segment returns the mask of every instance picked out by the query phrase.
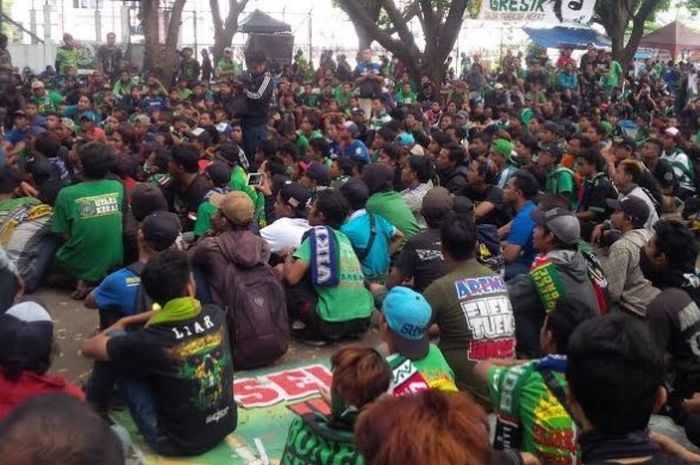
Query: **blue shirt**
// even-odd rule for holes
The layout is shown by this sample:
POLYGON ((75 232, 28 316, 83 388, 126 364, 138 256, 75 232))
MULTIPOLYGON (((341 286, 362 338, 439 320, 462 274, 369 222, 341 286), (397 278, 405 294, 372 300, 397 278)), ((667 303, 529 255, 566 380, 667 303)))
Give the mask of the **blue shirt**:
POLYGON ((355 73, 360 76, 364 76, 368 74, 381 75, 381 68, 378 63, 366 62, 361 62, 357 64, 355 69, 355 73))
POLYGON ((535 225, 534 221, 530 218, 530 212, 536 208, 535 204, 531 201, 527 201, 523 208, 517 214, 513 219, 511 229, 506 241, 509 244, 521 246, 521 253, 516 262, 522 263, 529 267, 532 263, 537 253, 533 243, 533 233, 535 225))
POLYGON ((354 139, 350 145, 346 147, 344 155, 356 160, 360 161, 365 165, 370 163, 370 158, 368 149, 364 143, 358 139, 354 139))
MULTIPOLYGON (((376 235, 370 251, 361 262, 362 271, 366 278, 370 279, 384 275, 388 272, 390 264, 390 251, 389 246, 396 229, 385 219, 382 216, 374 214, 376 235)), ((365 252, 370 238, 370 216, 364 209, 356 211, 345 224, 339 229, 348 237, 354 250, 365 252)))
POLYGON ((160 96, 154 96, 148 95, 143 97, 140 103, 141 108, 146 112, 159 111, 163 111, 166 107, 166 102, 164 98, 160 96))
POLYGON ((106 277, 94 291, 94 296, 98 309, 102 311, 113 311, 124 316, 132 315, 137 313, 137 301, 141 280, 137 274, 125 267, 118 270, 106 277))

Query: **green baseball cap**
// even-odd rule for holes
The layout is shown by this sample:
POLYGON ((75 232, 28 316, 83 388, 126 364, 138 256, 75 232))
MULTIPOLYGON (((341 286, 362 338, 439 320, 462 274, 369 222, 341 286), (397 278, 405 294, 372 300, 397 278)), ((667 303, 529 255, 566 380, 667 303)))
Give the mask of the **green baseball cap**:
POLYGON ((611 136, 613 133, 613 126, 610 122, 606 121, 601 121, 600 123, 600 127, 605 131, 608 136, 611 136))
POLYGON ((499 138, 494 141, 491 145, 491 151, 493 151, 500 154, 506 158, 510 159, 512 151, 512 143, 505 139, 499 138))

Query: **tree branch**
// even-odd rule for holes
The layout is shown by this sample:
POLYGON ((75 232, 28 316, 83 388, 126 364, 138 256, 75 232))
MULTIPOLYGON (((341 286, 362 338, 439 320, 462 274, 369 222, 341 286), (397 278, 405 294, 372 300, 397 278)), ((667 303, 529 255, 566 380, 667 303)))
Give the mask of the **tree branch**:
POLYGON ((219 4, 217 0, 209 0, 210 7, 214 29, 215 36, 222 32, 223 24, 220 11, 219 4))
POLYGON ((460 32, 466 9, 466 2, 462 1, 453 1, 450 6, 449 12, 443 26, 440 29, 440 33, 438 38, 439 50, 445 49, 445 54, 444 59, 448 56, 460 32), (449 48, 443 47, 443 44, 451 44, 449 48))
POLYGON ((358 0, 339 0, 339 2, 352 21, 371 34, 375 40, 388 50, 397 49, 406 47, 403 43, 395 39, 386 31, 380 28, 372 18, 368 14, 365 8, 360 4, 358 0))
POLYGON ((166 48, 172 47, 176 47, 177 43, 179 29, 181 25, 182 19, 182 14, 185 4, 186 0, 175 0, 171 11, 170 20, 168 26, 166 40, 166 48))
POLYGON ((403 21, 403 18, 401 13, 392 0, 383 0, 382 3, 383 7, 390 19, 400 39, 407 45, 412 44, 415 48, 414 38, 407 26, 407 23, 403 21))

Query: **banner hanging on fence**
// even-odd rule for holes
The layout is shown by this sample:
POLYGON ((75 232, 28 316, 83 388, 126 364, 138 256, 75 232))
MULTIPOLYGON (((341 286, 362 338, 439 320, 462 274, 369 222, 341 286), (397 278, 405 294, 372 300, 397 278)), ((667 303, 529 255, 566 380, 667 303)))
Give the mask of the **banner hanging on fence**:
POLYGON ((558 24, 575 22, 580 23, 587 23, 593 15, 596 0, 481 0, 479 19, 497 21, 539 21, 558 24))

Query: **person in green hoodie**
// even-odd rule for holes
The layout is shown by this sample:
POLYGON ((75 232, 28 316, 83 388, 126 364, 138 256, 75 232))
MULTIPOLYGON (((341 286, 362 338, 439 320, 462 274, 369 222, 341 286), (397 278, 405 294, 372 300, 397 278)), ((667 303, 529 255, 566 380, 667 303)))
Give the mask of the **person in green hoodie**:
POLYGON ((538 163, 544 171, 546 176, 545 183, 545 190, 550 194, 566 199, 573 210, 577 205, 577 192, 575 186, 574 175, 573 171, 565 167, 560 164, 563 154, 563 149, 559 146, 555 144, 549 144, 540 147, 538 163))
POLYGON ((362 179, 370 190, 370 196, 366 204, 366 210, 371 213, 380 215, 402 232, 407 240, 421 232, 420 226, 405 199, 397 192, 393 190, 394 168, 384 164, 371 164, 366 167, 362 174, 362 179))
POLYGON ((319 390, 323 399, 330 405, 330 415, 317 412, 312 412, 296 417, 292 420, 281 461, 281 465, 293 465, 302 463, 306 465, 360 465, 364 463, 362 457, 355 447, 353 430, 356 419, 363 408, 389 390, 392 374, 388 364, 378 352, 371 348, 356 346, 348 346, 337 351, 331 358, 333 376, 330 392, 324 386, 319 390))

